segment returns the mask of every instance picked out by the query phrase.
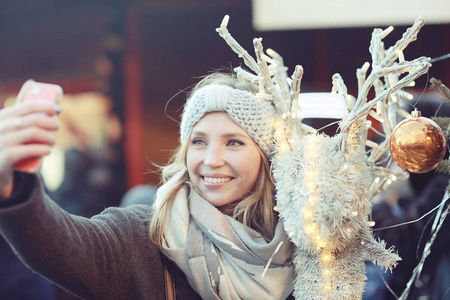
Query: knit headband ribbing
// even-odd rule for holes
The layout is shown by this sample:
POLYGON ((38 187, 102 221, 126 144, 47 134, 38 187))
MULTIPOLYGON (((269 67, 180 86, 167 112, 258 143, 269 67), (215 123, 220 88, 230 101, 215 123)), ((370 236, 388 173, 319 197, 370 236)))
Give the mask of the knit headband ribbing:
POLYGON ((271 152, 273 145, 273 121, 275 117, 275 111, 271 104, 267 101, 259 98, 250 92, 221 85, 209 85, 199 89, 188 99, 183 112, 180 128, 180 140, 182 144, 186 141, 195 125, 206 113, 223 111, 228 113, 231 118, 235 122, 248 133, 261 149, 269 160, 272 156, 271 152))

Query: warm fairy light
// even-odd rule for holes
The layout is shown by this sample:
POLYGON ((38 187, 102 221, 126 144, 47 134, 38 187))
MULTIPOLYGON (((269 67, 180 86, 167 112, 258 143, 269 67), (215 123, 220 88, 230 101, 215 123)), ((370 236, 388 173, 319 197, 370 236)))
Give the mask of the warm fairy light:
POLYGON ((411 81, 408 85, 405 86, 409 87, 415 87, 415 81, 411 81))
POLYGON ((378 177, 376 177, 374 181, 374 183, 379 183, 380 182, 380 178, 378 177))
POLYGON ((356 211, 352 211, 352 216, 357 216, 358 214, 358 212, 356 211))
POLYGON ((397 179, 398 179, 396 175, 391 175, 390 179, 393 181, 397 181, 397 179))
POLYGON ((317 246, 320 250, 320 248, 324 248, 326 246, 326 242, 319 236, 317 238, 317 246))
POLYGON ((277 129, 274 134, 274 136, 278 141, 281 140, 284 135, 283 131, 278 129, 277 129))
POLYGON ((277 55, 277 54, 273 49, 269 48, 266 50, 266 52, 268 55, 273 57, 277 55))
POLYGON ((370 228, 371 227, 375 226, 375 221, 368 221, 367 224, 370 228))
POLYGON ((280 146, 280 151, 282 154, 286 152, 288 149, 289 151, 289 145, 286 143, 282 143, 280 146))
POLYGON ((309 202, 313 205, 314 205, 316 204, 318 200, 317 196, 313 194, 314 195, 310 195, 308 198, 309 202))
POLYGON ((366 125, 368 128, 372 126, 372 121, 368 120, 366 121, 366 125))
POLYGON ((392 180, 390 179, 389 179, 384 183, 383 188, 383 190, 385 190, 392 184, 392 180))
POLYGON ((278 211, 278 205, 277 205, 273 207, 274 212, 275 211, 278 211))
POLYGON ((391 97, 392 102, 396 103, 398 100, 397 96, 393 95, 391 97))
POLYGON ((277 129, 283 126, 283 121, 279 119, 277 119, 273 121, 273 124, 277 129))
POLYGON ((307 182, 307 186, 309 190, 316 190, 318 186, 317 186, 316 182, 312 181, 308 181, 310 182, 307 182))

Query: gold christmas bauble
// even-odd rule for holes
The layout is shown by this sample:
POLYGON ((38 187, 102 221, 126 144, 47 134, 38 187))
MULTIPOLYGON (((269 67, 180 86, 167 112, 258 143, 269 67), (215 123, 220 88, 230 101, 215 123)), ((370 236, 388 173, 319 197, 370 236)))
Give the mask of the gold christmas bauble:
POLYGON ((444 156, 446 149, 446 140, 442 129, 432 120, 421 116, 420 111, 415 110, 411 114, 412 117, 399 122, 393 131, 390 138, 390 150, 392 158, 399 167, 409 172, 416 173, 424 173, 432 170, 440 163, 444 156))

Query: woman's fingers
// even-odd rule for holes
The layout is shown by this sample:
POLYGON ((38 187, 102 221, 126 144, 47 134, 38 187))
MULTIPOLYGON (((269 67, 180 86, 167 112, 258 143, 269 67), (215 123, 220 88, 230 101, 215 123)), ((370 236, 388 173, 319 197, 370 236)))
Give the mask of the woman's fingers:
MULTIPOLYGON (((55 142, 55 137, 54 133, 59 127, 56 116, 60 112, 60 108, 54 104, 43 102, 28 102, 26 103, 20 103, 0 110, 0 177, 10 176, 13 165, 22 160, 26 159, 50 154, 51 148, 55 142)), ((1 189, 3 184, 0 184, 1 189)))
POLYGON ((44 114, 38 113, 34 113, 26 115, 19 117, 9 118, 3 121, 0 121, 0 134, 2 134, 21 130, 25 128, 32 127, 36 127, 47 130, 54 131, 59 128, 59 124, 56 117, 44 114))
POLYGON ((48 130, 43 129, 38 127, 28 127, 17 131, 13 131, 1 134, 0 137, 0 149, 22 144, 44 144, 48 146, 53 146, 55 141, 55 136, 53 132, 48 130))
POLYGON ((16 104, 0 110, 0 120, 3 120, 11 118, 20 117, 30 114, 35 113, 39 113, 46 114, 50 116, 56 115, 60 113, 61 109, 59 106, 52 103, 44 102, 39 102, 28 102, 16 104))
POLYGON ((43 144, 29 144, 25 145, 17 145, 6 148, 2 148, 0 151, 0 161, 6 161, 11 166, 20 161, 24 159, 35 157, 45 156, 50 154, 51 150, 50 146, 43 144))

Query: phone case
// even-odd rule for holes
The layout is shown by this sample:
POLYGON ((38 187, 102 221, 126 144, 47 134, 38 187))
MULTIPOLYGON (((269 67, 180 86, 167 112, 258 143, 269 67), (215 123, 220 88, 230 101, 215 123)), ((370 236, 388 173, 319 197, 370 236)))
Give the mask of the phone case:
MULTIPOLYGON (((63 90, 60 86, 53 84, 37 82, 33 80, 28 80, 22 87, 19 93, 17 98, 16 103, 21 103, 33 101, 45 101, 53 103, 58 104, 62 98, 63 94, 63 90)), ((35 173, 39 171, 41 164, 41 157, 33 157, 18 162, 13 166, 15 169, 30 173, 35 173)))

